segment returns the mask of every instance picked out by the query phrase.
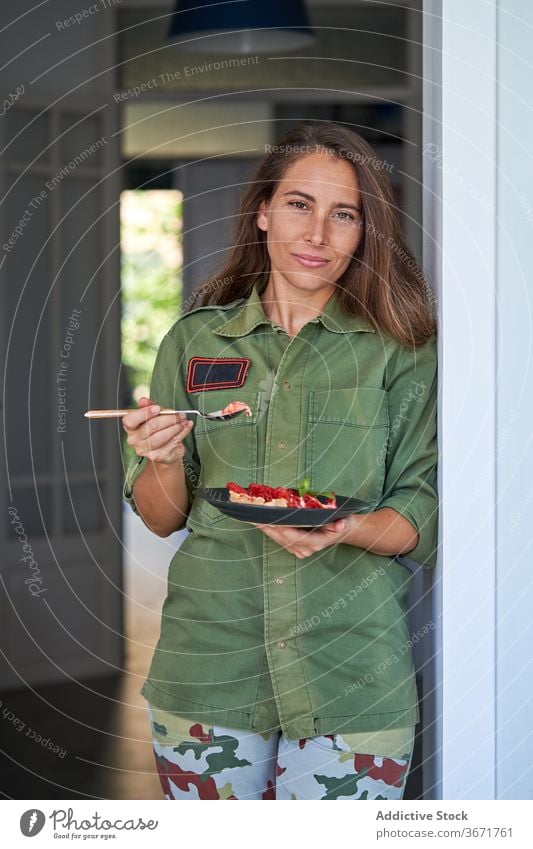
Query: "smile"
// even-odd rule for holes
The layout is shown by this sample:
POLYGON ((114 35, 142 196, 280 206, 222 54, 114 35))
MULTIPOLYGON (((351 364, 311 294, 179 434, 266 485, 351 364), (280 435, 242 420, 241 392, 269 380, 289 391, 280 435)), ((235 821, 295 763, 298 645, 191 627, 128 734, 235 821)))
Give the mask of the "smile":
POLYGON ((300 263, 306 267, 314 268, 323 266, 329 262, 329 260, 319 258, 307 255, 292 254, 300 263))

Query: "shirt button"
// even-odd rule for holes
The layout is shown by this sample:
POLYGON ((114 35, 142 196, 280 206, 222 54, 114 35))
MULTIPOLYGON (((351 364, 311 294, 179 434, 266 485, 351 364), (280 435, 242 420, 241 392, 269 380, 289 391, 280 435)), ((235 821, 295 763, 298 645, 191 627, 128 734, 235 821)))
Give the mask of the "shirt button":
POLYGON ((285 581, 286 580, 282 577, 278 577, 275 579, 275 583, 279 585, 283 585, 285 581))
POLYGON ((282 449, 286 449, 287 448, 287 444, 285 441, 282 441, 278 442, 278 448, 282 449))
POLYGON ((283 649, 286 648, 286 644, 287 645, 285 641, 280 641, 276 644, 279 649, 283 649))
POLYGON ((289 381, 285 380, 284 382, 283 380, 283 387, 286 389, 290 389, 291 387, 291 385, 289 381))

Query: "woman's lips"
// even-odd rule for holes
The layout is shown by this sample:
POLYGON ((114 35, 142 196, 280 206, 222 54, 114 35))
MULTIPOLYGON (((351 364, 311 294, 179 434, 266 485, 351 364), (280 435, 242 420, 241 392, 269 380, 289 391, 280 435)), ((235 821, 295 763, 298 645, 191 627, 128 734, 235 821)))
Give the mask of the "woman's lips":
POLYGON ((312 268, 321 267, 330 261, 326 259, 322 259, 308 255, 303 254, 292 254, 300 263, 306 267, 312 268))

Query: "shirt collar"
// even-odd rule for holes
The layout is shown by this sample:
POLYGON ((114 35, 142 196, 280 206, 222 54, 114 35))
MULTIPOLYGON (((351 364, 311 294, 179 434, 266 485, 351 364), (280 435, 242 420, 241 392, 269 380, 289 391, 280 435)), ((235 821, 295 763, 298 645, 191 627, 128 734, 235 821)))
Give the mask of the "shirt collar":
MULTIPOLYGON (((242 308, 232 317, 213 329, 213 333, 224 336, 240 337, 246 335, 259 325, 269 323, 272 327, 276 326, 265 314, 260 295, 266 284, 266 277, 255 283, 250 295, 243 303, 242 308)), ((334 294, 327 303, 323 312, 311 321, 320 322, 328 330, 335 333, 362 332, 376 332, 363 317, 349 315, 342 307, 334 294)))

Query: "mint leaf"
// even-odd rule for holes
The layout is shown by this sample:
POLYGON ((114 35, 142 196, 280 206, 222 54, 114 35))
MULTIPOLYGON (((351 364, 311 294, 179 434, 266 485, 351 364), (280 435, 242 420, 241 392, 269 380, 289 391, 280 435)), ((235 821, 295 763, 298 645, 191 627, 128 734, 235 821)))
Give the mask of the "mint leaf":
POLYGON ((309 493, 309 489, 311 481, 309 477, 305 476, 302 482, 297 482, 296 487, 300 496, 302 496, 309 493))
POLYGON ((328 499, 332 499, 336 496, 333 491, 325 491, 313 490, 309 489, 311 481, 309 477, 305 476, 303 480, 296 483, 294 488, 298 491, 299 496, 309 495, 314 497, 321 496, 328 499))
POLYGON ((324 492, 320 492, 312 493, 312 494, 317 496, 319 495, 325 498, 332 499, 333 499, 335 495, 333 491, 322 491, 324 492))

